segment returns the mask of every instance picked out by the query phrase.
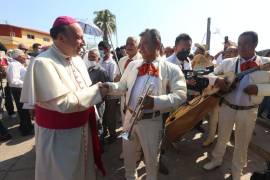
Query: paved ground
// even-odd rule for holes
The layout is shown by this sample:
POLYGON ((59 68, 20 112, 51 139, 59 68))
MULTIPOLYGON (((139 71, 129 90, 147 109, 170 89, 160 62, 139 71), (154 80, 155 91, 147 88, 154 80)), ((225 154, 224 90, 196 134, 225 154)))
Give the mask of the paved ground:
MULTIPOLYGON (((209 153, 213 149, 213 145, 207 148, 202 148, 201 144, 203 139, 202 134, 195 131, 190 131, 177 145, 177 149, 169 148, 163 157, 164 162, 170 170, 170 174, 168 176, 160 175, 160 180, 216 180, 227 179, 230 174, 230 165, 232 154, 232 146, 229 146, 225 157, 223 166, 222 167, 210 172, 206 172, 201 168, 203 164, 207 162, 209 153)), ((7 119, 3 123, 10 128, 8 129, 14 138, 7 142, 0 145, 0 180, 34 180, 34 162, 35 158, 34 149, 34 137, 21 137, 18 130, 17 120, 7 119)), ((106 168, 108 172, 108 176, 103 179, 110 180, 124 180, 124 171, 123 162, 118 158, 121 151, 121 140, 119 139, 115 143, 105 146, 104 160, 106 168)), ((252 171, 264 169, 264 160, 250 149, 248 157, 248 165, 244 172, 243 180, 248 180, 252 171)), ((145 179, 145 172, 143 162, 141 162, 138 171, 140 175, 140 179, 145 179)), ((260 136, 265 136, 265 134, 256 133, 256 139, 261 139, 265 137, 258 137, 260 136)))

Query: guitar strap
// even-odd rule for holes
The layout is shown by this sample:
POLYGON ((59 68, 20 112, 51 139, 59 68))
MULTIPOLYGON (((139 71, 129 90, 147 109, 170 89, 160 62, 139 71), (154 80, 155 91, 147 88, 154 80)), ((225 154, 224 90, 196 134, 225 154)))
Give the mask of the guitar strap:
POLYGON ((235 76, 237 74, 239 65, 240 58, 237 58, 235 69, 235 76))

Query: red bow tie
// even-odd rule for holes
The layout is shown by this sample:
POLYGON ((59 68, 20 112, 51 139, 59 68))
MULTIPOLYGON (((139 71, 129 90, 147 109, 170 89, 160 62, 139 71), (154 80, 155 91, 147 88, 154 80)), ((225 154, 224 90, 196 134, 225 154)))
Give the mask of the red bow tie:
POLYGON ((254 60, 250 60, 250 61, 245 62, 240 65, 241 72, 242 72, 251 68, 258 67, 258 65, 254 60))
POLYGON ((142 76, 147 74, 149 75, 158 77, 159 73, 159 69, 158 69, 151 63, 144 63, 143 65, 138 68, 138 76, 142 76))

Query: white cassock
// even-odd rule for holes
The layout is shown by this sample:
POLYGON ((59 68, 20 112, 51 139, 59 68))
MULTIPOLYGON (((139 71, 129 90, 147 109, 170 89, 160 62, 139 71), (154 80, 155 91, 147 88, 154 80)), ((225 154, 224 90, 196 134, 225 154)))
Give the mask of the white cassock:
MULTIPOLYGON (((143 112, 146 113, 156 114, 158 112, 159 115, 153 115, 152 118, 144 118, 134 125, 132 133, 133 138, 131 141, 123 140, 123 148, 125 171, 126 180, 135 180, 136 176, 136 161, 137 159, 135 155, 139 145, 141 146, 144 154, 146 165, 146 180, 156 180, 158 172, 158 163, 159 147, 162 135, 162 113, 172 111, 186 101, 186 83, 182 72, 179 67, 160 58, 157 58, 153 63, 155 67, 159 70, 159 75, 156 77, 145 75, 137 77, 138 73, 138 68, 143 64, 143 60, 136 60, 129 63, 121 79, 118 83, 109 83, 112 96, 113 95, 126 95, 126 102, 129 109, 133 110, 137 103, 137 99, 149 83, 153 83, 154 108, 143 112), (145 85, 149 77, 149 81, 145 87, 145 85), (167 91, 169 86, 169 92, 167 91)), ((123 131, 127 130, 131 124, 130 120, 131 116, 131 112, 127 111, 125 115, 125 119, 123 123, 123 131)))
POLYGON ((60 116, 69 117, 68 115, 75 113, 79 114, 88 110, 92 106, 100 102, 102 98, 97 84, 92 86, 85 64, 79 56, 69 59, 63 54, 53 45, 50 49, 39 55, 35 60, 31 62, 25 77, 20 101, 36 107, 36 125, 35 131, 36 149, 36 156, 35 179, 38 180, 96 180, 96 175, 93 154, 91 134, 88 121, 82 124, 78 124, 79 119, 74 121, 75 125, 71 125, 68 120, 62 120, 60 125, 58 119, 51 120, 46 114, 44 117, 44 112, 55 113, 60 116), (37 111, 37 107, 42 110, 43 114, 39 115, 37 111), (58 124, 56 128, 50 126, 55 126, 54 122, 58 124), (52 124, 45 124, 49 122, 52 124))
MULTIPOLYGON (((232 175, 234 180, 240 180, 241 175, 243 167, 246 165, 247 160, 247 156, 248 146, 250 142, 257 118, 257 114, 258 108, 253 108, 245 110, 236 110, 232 108, 225 104, 222 104, 219 111, 218 139, 217 143, 212 153, 213 157, 213 161, 220 163, 223 161, 223 157, 225 153, 227 143, 229 140, 235 123, 235 143, 232 164, 232 175)), ((270 71, 257 71, 247 75, 242 79, 237 87, 231 92, 224 97, 226 101, 233 105, 242 106, 255 106, 260 104, 265 96, 270 96, 270 71), (248 95, 243 92, 243 89, 251 84, 255 84, 258 88, 258 95, 248 95)), ((238 57, 223 60, 221 64, 215 68, 214 73, 217 74, 225 74, 231 72, 235 72, 235 69, 237 69, 237 73, 241 72, 240 68, 240 64, 245 62, 238 57), (237 61, 239 61, 238 69, 236 67, 237 61)), ((257 64, 261 65, 270 62, 269 58, 257 56, 255 60, 257 64)), ((213 85, 217 77, 217 76, 209 76, 210 85, 213 85)))

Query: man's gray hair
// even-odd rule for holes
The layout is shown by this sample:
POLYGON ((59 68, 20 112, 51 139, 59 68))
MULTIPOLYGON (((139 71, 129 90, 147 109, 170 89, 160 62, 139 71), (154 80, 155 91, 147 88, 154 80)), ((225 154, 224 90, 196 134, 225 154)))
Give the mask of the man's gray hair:
POLYGON ((16 59, 20 56, 25 56, 24 51, 23 51, 19 49, 14 49, 11 54, 11 57, 14 59, 16 59))
POLYGON ((92 52, 97 54, 100 55, 99 52, 98 48, 96 47, 89 49, 89 52, 92 52))
POLYGON ((161 37, 159 31, 155 29, 147 29, 139 35, 141 36, 140 37, 144 36, 146 35, 147 37, 148 35, 151 41, 154 45, 159 44, 161 44, 161 37))
POLYGON ((126 41, 130 39, 133 39, 131 40, 135 41, 135 42, 138 47, 140 40, 140 38, 135 36, 129 36, 126 41))

